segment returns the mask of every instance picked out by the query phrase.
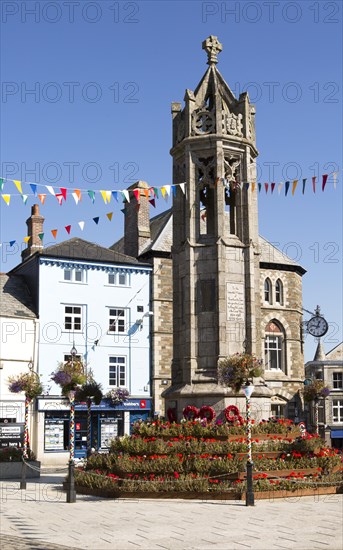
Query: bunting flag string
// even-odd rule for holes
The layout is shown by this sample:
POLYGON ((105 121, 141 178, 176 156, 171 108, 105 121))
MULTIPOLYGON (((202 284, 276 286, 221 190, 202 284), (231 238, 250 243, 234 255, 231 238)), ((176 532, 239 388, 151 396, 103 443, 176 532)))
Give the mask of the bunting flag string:
MULTIPOLYGON (((133 197, 139 205, 142 193, 150 203, 155 207, 155 200, 160 198, 160 193, 162 198, 168 201, 169 197, 177 195, 177 187, 185 196, 186 190, 186 182, 174 184, 169 184, 158 187, 153 186, 144 188, 138 187, 133 189, 111 190, 104 189, 100 190, 88 189, 60 187, 11 179, 0 177, 0 190, 2 198, 9 207, 12 198, 17 193, 2 193, 7 182, 13 182, 25 206, 29 197, 34 196, 39 198, 41 204, 44 204, 47 196, 51 196, 55 197, 60 205, 67 201, 69 193, 77 206, 82 199, 82 193, 86 193, 93 204, 95 203, 97 193, 101 194, 104 204, 109 204, 112 198, 118 203, 121 196, 123 203, 129 203, 133 197), (29 185, 32 193, 23 192, 23 184, 29 185), (44 188, 48 193, 43 192, 37 193, 37 187, 44 188)), ((256 181, 246 182, 231 182, 223 178, 216 178, 212 186, 217 187, 219 182, 222 182, 228 190, 241 190, 255 192, 256 187, 260 195, 263 186, 261 182, 256 183, 256 181)), ((290 181, 280 182, 277 188, 279 196, 284 185, 286 197, 291 186, 291 196, 295 195, 299 180, 292 180, 292 188, 290 181)), ((336 189, 337 183, 338 170, 329 174, 322 174, 322 193, 326 189, 329 178, 333 180, 333 189, 336 189)), ((275 182, 265 182, 264 187, 265 193, 273 194, 276 184, 275 182)), ((314 193, 316 193, 317 176, 312 176, 312 188, 314 193)), ((305 194, 307 178, 302 178, 302 194, 305 194)))

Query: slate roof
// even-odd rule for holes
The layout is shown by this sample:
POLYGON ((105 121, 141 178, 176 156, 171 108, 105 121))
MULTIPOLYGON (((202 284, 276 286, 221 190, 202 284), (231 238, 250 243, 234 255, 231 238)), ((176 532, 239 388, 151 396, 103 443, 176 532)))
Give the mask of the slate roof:
POLYGON ((28 318, 36 318, 32 299, 25 281, 24 277, 15 275, 0 274, 0 314, 5 317, 28 318))
MULTIPOLYGON (((151 251, 163 253, 170 253, 172 248, 173 228, 173 223, 172 210, 168 209, 154 217, 150 221, 151 240, 147 247, 141 251, 141 256, 147 255, 151 251)), ((280 269, 285 268, 296 270, 303 275, 306 271, 302 266, 284 254, 272 244, 262 236, 259 236, 259 245, 261 254, 260 259, 260 264, 264 267, 270 265, 279 266, 280 269)), ((111 249, 122 252, 124 248, 124 239, 123 237, 112 246, 111 249)))
POLYGON ((97 244, 78 238, 72 238, 58 244, 50 246, 41 250, 38 255, 59 258, 63 258, 76 260, 91 261, 131 264, 138 265, 146 265, 136 259, 126 255, 119 251, 103 247, 97 244))

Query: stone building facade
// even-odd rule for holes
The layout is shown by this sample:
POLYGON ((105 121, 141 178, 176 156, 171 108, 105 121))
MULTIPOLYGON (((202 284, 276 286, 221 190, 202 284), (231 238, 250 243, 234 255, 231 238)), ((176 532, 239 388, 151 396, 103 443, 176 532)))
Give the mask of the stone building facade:
POLYGON ((195 91, 186 90, 184 108, 178 103, 172 103, 173 135, 173 184, 185 183, 185 194, 179 186, 174 197, 172 210, 156 216, 147 224, 149 204, 146 184, 140 181, 133 185, 134 197, 126 206, 124 238, 112 247, 130 254, 153 265, 152 300, 152 377, 155 411, 164 414, 163 396, 167 407, 175 408, 179 418, 185 405, 213 405, 218 413, 229 404, 243 405, 243 394, 236 395, 217 384, 216 371, 218 360, 245 350, 265 359, 263 378, 255 381, 254 402, 261 416, 267 416, 271 413, 297 418, 300 413, 301 402, 298 391, 302 385, 304 377, 302 323, 302 276, 306 271, 258 235, 258 213, 257 194, 243 184, 256 180, 256 166, 255 109, 244 92, 237 100, 216 67, 217 55, 222 48, 215 36, 211 36, 202 44, 208 55, 208 68, 195 91))

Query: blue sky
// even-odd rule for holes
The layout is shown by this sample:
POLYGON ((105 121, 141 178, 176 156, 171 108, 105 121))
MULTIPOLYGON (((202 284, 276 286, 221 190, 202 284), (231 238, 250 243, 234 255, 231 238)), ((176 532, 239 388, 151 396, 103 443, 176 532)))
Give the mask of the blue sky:
MULTIPOLYGON (((124 189, 139 178, 156 187, 171 183, 171 101, 182 101, 186 88, 194 90, 208 66, 200 44, 209 34, 217 35, 223 46, 217 67, 236 95, 247 90, 256 107, 259 182, 307 178, 308 186, 313 175, 320 176, 316 194, 309 188, 303 196, 299 186, 294 197, 261 192, 259 199, 259 232, 307 269, 303 282, 303 306, 312 312, 319 303, 331 327, 323 343, 327 351, 342 341, 342 136, 340 126, 342 115, 342 2, 199 2, 195 1, 77 2, 1 2, 2 41, 1 68, 1 174, 9 178, 71 188, 100 189, 124 189), (338 171, 336 191, 330 177, 325 192, 321 192, 321 174, 338 171)), ((72 224, 71 234, 109 247, 121 236, 123 229, 121 206, 113 202, 107 206, 98 194, 94 206, 86 196, 77 207, 71 197, 60 207, 56 199, 48 196, 41 211, 45 218, 45 246, 68 238, 64 225, 72 224), (57 241, 52 240, 50 229, 58 229, 57 241), (80 220, 86 221, 83 234, 78 227, 80 220), (113 218, 110 224, 105 215, 112 210, 113 218), (91 219, 100 216, 98 227, 91 219)), ((18 263, 31 205, 37 200, 30 196, 25 207, 20 197, 12 195, 10 207, 1 199, 2 271, 7 271, 18 263), (7 243, 17 241, 11 249, 7 243)), ((317 342, 307 335, 305 347, 307 361, 312 357, 317 342)), ((6 183, 2 193, 17 194, 13 183, 6 183)), ((160 199, 153 214, 172 205, 160 199)), ((31 189, 23 184, 24 192, 31 189)))

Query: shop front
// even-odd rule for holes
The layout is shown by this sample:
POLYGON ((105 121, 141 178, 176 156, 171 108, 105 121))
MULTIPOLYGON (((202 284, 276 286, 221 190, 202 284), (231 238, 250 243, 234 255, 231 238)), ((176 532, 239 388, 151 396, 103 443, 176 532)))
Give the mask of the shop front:
MULTIPOLYGON (((68 459, 69 453, 69 432, 70 420, 69 401, 43 397, 38 399, 37 422, 35 452, 39 460, 47 464, 65 463, 68 459)), ((145 420, 151 413, 151 399, 130 399, 120 405, 112 406, 108 401, 104 400, 98 405, 92 405, 91 412, 91 447, 94 451, 105 452, 109 450, 111 441, 115 437, 130 433, 133 423, 138 420, 145 420)), ((75 407, 75 459, 86 457, 87 452, 87 403, 78 403, 75 407)))

